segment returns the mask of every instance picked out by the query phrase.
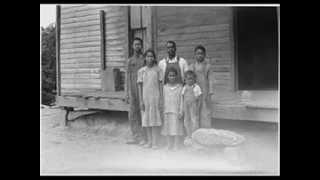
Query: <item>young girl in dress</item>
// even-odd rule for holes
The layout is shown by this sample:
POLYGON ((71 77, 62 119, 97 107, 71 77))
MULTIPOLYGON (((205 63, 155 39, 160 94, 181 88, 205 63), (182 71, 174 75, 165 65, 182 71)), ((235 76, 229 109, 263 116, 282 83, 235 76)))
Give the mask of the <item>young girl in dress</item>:
POLYGON ((185 74, 185 81, 186 83, 182 90, 182 94, 181 98, 182 104, 182 111, 184 119, 184 126, 186 130, 187 135, 186 140, 191 138, 192 133, 199 128, 200 113, 200 109, 202 94, 201 90, 198 84, 196 84, 196 75, 194 71, 188 70, 185 74))
POLYGON ((182 112, 180 108, 181 98, 182 85, 181 84, 177 82, 177 77, 178 73, 176 69, 172 67, 167 70, 168 83, 164 85, 163 91, 164 99, 164 111, 163 109, 164 116, 164 120, 161 135, 166 136, 167 142, 167 150, 172 149, 177 150, 179 145, 179 136, 183 136, 183 125, 182 112))
POLYGON ((157 149, 157 142, 160 135, 160 127, 162 123, 160 115, 161 101, 163 97, 162 92, 162 77, 163 77, 161 69, 157 65, 156 56, 154 50, 147 50, 145 53, 146 66, 142 67, 138 72, 138 77, 137 81, 139 90, 140 105, 142 117, 142 127, 145 127, 147 132, 147 142, 143 147, 157 149))

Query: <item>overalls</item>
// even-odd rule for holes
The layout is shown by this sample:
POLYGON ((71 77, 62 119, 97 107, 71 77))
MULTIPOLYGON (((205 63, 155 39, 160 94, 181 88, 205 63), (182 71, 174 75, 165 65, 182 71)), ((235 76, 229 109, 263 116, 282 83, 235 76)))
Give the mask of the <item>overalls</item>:
POLYGON ((199 128, 199 117, 196 117, 200 115, 199 114, 197 107, 197 104, 196 97, 193 90, 194 86, 195 85, 191 86, 186 85, 185 88, 185 90, 183 96, 183 102, 184 120, 184 125, 188 134, 188 135, 195 131, 195 130, 199 128))
POLYGON ((173 63, 169 63, 169 59, 167 57, 166 62, 166 67, 164 79, 164 83, 165 85, 168 81, 168 68, 171 68, 172 67, 176 69, 177 71, 178 72, 176 81, 181 84, 183 84, 183 82, 180 68, 179 63, 180 58, 178 57, 177 56, 177 61, 173 63))
POLYGON ((211 109, 212 111, 211 100, 209 96, 208 98, 209 82, 209 77, 208 66, 207 62, 203 62, 202 64, 197 64, 195 63, 191 65, 190 70, 192 70, 196 73, 197 79, 197 83, 200 87, 202 91, 202 99, 200 107, 200 128, 210 128, 212 127, 211 120, 211 109))
POLYGON ((132 139, 140 141, 139 140, 145 139, 145 135, 141 125, 141 121, 140 106, 138 90, 137 79, 137 73, 139 69, 144 66, 143 65, 144 59, 142 55, 141 54, 138 58, 134 57, 131 57, 128 63, 127 72, 128 78, 127 76, 128 80, 129 103, 129 111, 128 115, 129 123, 132 135, 132 139))

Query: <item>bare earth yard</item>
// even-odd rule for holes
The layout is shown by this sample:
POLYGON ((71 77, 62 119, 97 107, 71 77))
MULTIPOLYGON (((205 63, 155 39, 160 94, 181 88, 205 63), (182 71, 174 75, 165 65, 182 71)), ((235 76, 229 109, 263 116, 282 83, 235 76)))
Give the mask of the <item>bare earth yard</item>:
POLYGON ((118 175, 141 174, 181 174, 185 175, 192 174, 200 175, 241 174, 279 174, 278 141, 278 128, 277 124, 269 123, 242 121, 220 120, 213 121, 215 128, 231 130, 245 136, 246 142, 238 148, 228 149, 222 152, 203 153, 184 148, 175 152, 167 151, 163 148, 157 150, 145 149, 136 145, 127 145, 125 143, 129 130, 127 118, 127 113, 121 112, 105 112, 81 117, 75 121, 70 123, 67 128, 62 125, 65 112, 59 109, 41 108, 40 124, 40 173, 44 175, 61 175, 88 174, 97 175, 114 174, 118 175))

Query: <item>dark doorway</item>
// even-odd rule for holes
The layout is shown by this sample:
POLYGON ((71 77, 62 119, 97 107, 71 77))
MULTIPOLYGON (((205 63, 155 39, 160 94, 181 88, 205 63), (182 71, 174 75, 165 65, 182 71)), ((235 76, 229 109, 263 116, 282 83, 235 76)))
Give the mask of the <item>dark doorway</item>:
POLYGON ((236 66, 238 82, 238 90, 272 90, 278 88, 278 24, 277 11, 276 7, 240 7, 235 9, 235 28, 236 66))

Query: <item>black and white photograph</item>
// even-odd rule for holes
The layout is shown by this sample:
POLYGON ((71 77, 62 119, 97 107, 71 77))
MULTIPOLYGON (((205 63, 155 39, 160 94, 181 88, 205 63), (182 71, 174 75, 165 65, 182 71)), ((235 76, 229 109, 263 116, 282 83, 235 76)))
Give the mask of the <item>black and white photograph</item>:
POLYGON ((280 175, 280 8, 280 4, 40 4, 40 175, 46 176, 55 175, 116 175, 120 176, 135 175, 208 175, 212 176, 249 175, 280 175))

